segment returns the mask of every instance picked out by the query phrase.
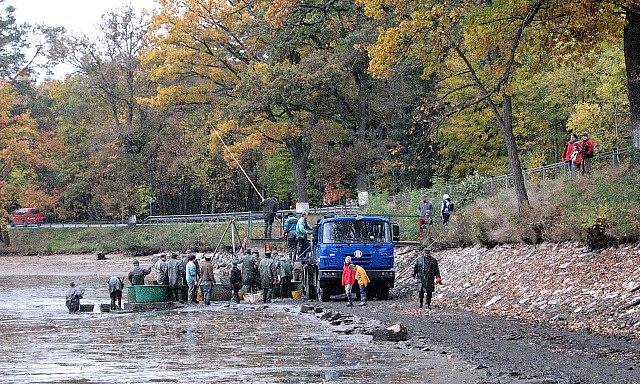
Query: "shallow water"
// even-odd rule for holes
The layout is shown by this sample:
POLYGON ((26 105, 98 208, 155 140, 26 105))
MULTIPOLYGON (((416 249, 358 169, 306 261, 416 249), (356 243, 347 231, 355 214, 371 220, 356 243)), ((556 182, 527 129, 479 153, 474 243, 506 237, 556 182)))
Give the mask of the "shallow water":
MULTIPOLYGON (((329 326, 312 316, 287 313, 292 307, 277 304, 267 309, 246 305, 227 307, 222 303, 206 308, 202 307, 156 312, 112 314, 68 314, 63 303, 69 277, 53 276, 0 276, 0 382, 136 382, 296 382, 380 382, 395 383, 420 382, 449 383, 476 382, 477 378, 464 363, 441 357, 425 357, 421 352, 397 349, 389 344, 370 343, 367 336, 339 336, 331 332, 329 326)), ((101 303, 109 303, 105 277, 73 276, 79 286, 85 288, 85 298, 82 303, 101 303)))

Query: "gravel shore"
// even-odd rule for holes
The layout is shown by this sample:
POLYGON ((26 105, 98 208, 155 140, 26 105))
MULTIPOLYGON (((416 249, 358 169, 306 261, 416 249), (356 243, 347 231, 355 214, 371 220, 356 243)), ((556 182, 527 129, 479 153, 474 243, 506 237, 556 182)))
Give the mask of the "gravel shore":
POLYGON ((377 320, 387 325, 401 323, 409 329, 410 342, 421 348, 428 347, 443 354, 451 354, 475 364, 477 369, 485 370, 488 378, 487 383, 522 383, 595 384, 600 383, 635 384, 640 383, 640 341, 632 338, 608 336, 580 331, 573 331, 542 324, 534 324, 516 320, 478 314, 464 310, 443 308, 437 304, 431 309, 417 309, 415 301, 403 299, 392 301, 372 301, 365 307, 346 308, 343 302, 318 303, 325 309, 377 320))

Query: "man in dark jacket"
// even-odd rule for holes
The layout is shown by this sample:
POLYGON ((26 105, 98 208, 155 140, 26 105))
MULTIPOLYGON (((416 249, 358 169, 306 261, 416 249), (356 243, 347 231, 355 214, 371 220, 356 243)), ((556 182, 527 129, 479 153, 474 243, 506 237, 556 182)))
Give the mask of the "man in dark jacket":
POLYGON ((437 260, 431 256, 430 250, 423 248, 422 251, 422 255, 418 257, 414 266, 413 277, 416 278, 419 286, 419 294, 420 308, 423 308, 425 292, 427 298, 426 302, 427 308, 430 308, 433 293, 435 286, 434 280, 440 281, 441 278, 437 260))
POLYGON ((270 239, 272 236, 272 226, 275 219, 278 207, 278 201, 276 197, 270 197, 265 199, 261 202, 261 206, 263 210, 265 226, 264 235, 265 239, 270 239))
POLYGON ((188 262, 188 258, 191 254, 183 254, 179 262, 178 267, 178 282, 177 284, 179 288, 179 301, 183 303, 187 301, 188 297, 188 286, 186 282, 186 266, 188 262))
POLYGON ((211 255, 205 255, 205 260, 201 263, 200 267, 201 275, 199 284, 203 294, 204 300, 204 305, 210 305, 210 299, 212 290, 215 283, 214 273, 213 266, 211 262, 211 255))
POLYGON ((134 269, 129 272, 128 276, 129 282, 130 280, 131 285, 144 285, 145 283, 144 279, 146 275, 151 274, 151 268, 146 269, 140 267, 138 259, 133 261, 134 269))
POLYGON ((230 273, 230 285, 233 293, 232 300, 236 301, 236 303, 240 303, 239 291, 242 287, 242 277, 240 269, 237 267, 237 263, 233 261, 230 273))

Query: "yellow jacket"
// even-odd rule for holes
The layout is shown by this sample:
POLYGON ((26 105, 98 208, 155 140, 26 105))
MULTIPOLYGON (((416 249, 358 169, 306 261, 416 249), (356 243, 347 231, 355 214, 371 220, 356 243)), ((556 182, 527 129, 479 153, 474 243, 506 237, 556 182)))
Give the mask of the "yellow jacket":
POLYGON ((365 286, 366 287, 369 283, 370 281, 366 272, 365 269, 360 266, 356 265, 355 269, 356 275, 356 281, 357 279, 359 285, 361 286, 365 286))

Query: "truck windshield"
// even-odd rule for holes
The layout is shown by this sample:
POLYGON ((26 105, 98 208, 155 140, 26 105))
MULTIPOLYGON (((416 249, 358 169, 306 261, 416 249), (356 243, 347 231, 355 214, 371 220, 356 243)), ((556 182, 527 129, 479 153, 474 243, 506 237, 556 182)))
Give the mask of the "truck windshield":
POLYGON ((362 220, 356 220, 352 221, 336 221, 328 222, 323 225, 322 237, 323 243, 327 244, 342 243, 373 243, 371 242, 387 243, 391 243, 391 235, 389 225, 385 221, 362 220))

